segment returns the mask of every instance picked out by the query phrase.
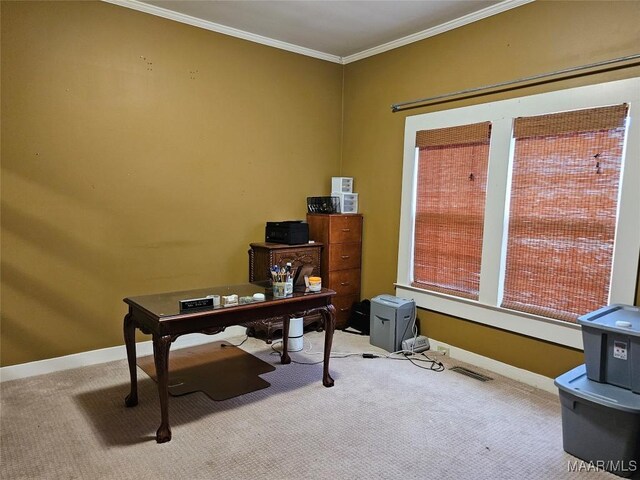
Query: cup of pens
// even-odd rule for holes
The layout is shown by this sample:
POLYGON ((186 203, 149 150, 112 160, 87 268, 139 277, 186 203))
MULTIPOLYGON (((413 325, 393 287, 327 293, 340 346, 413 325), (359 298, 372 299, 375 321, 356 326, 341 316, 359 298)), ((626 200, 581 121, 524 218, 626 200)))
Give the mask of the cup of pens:
POLYGON ((276 298, 282 298, 286 297, 286 283, 284 282, 273 282, 273 297, 276 298))
POLYGON ((273 266, 271 269, 273 293, 273 298, 283 298, 293 294, 293 277, 294 271, 289 263, 286 267, 273 266))

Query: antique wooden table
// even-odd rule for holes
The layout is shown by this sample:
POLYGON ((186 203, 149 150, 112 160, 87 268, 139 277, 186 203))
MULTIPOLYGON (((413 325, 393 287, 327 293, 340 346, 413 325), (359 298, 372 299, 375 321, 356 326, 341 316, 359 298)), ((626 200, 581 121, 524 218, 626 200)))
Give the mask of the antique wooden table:
POLYGON ((286 298, 273 298, 270 288, 264 283, 247 284, 124 298, 129 307, 128 313, 124 318, 124 335, 131 381, 131 391, 124 401, 127 407, 138 405, 135 330, 139 329, 144 333, 153 335, 153 350, 161 412, 161 423, 156 434, 158 444, 172 440, 168 416, 168 379, 169 351, 171 343, 182 335, 192 333, 214 334, 223 331, 227 326, 240 325, 263 318, 281 317, 283 321, 283 331, 281 363, 286 364, 290 363, 287 345, 289 324, 290 319, 318 312, 322 315, 325 331, 323 381, 325 387, 333 387, 334 381, 329 373, 329 362, 335 323, 335 309, 332 304, 332 298, 336 292, 324 288, 319 292, 296 291, 286 298), (266 300, 232 306, 218 306, 196 311, 180 312, 179 300, 201 298, 210 295, 227 295, 236 294, 240 297, 250 297, 256 293, 263 293, 266 300))

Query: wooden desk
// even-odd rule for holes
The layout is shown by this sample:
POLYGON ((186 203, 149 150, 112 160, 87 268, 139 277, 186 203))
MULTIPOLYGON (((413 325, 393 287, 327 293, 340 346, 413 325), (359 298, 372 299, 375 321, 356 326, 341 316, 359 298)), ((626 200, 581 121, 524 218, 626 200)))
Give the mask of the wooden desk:
POLYGON ((323 383, 325 387, 333 386, 334 382, 329 373, 329 360, 336 318, 332 300, 336 292, 323 288, 321 292, 311 293, 296 291, 288 298, 274 299, 269 288, 262 283, 238 285, 124 298, 124 302, 129 305, 129 312, 124 318, 124 335, 131 381, 131 391, 124 401, 127 407, 138 405, 135 330, 138 327, 142 332, 152 335, 154 357, 161 411, 161 423, 156 435, 157 443, 171 441, 171 433, 168 416, 168 372, 170 344, 181 335, 192 333, 214 334, 223 331, 227 326, 240 325, 263 318, 281 317, 283 321, 283 331, 281 363, 286 364, 290 363, 287 345, 290 318, 295 318, 318 312, 322 315, 325 329, 323 383), (218 307, 196 312, 180 313, 179 300, 199 298, 214 294, 221 295, 236 294, 240 297, 253 295, 255 293, 264 293, 267 298, 263 301, 228 307, 218 307))

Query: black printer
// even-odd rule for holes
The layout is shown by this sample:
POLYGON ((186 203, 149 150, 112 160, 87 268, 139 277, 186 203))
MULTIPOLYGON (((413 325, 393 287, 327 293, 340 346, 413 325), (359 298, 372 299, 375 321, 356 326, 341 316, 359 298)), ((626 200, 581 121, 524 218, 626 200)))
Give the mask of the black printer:
POLYGON ((291 245, 308 243, 309 239, 309 224, 300 220, 295 221, 269 222, 266 223, 265 234, 265 242, 286 244, 291 245))

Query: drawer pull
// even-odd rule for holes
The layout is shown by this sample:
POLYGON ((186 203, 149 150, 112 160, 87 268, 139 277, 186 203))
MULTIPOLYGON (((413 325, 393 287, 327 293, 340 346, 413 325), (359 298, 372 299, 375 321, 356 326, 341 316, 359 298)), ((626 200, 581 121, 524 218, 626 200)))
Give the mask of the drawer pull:
POLYGON ((341 286, 347 286, 351 284, 348 282, 341 282, 341 286))
POLYGON ((347 312, 351 309, 349 308, 341 308, 340 311, 343 312, 347 312))
POLYGON ((345 259, 347 259, 351 257, 348 255, 343 255, 340 257, 344 260, 345 259))
POLYGON ((344 228, 343 227, 342 232, 350 232, 350 229, 348 228, 344 228))

